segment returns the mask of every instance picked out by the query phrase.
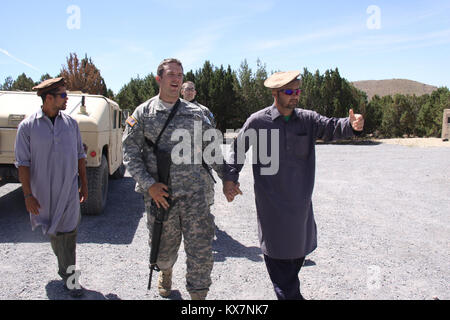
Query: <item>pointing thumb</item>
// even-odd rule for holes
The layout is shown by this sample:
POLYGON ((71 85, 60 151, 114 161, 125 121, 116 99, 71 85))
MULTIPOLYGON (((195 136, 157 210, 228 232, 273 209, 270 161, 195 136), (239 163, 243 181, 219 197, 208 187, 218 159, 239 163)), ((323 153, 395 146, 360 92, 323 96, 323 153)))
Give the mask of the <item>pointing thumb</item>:
POLYGON ((349 112, 349 116, 351 120, 355 120, 356 118, 354 114, 354 113, 353 109, 350 109, 349 112))

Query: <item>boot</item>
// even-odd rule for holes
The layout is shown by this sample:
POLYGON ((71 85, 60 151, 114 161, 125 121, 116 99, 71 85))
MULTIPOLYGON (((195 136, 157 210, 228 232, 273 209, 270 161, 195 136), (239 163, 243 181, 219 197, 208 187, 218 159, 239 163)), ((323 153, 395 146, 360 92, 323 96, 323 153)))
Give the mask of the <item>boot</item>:
POLYGON ((208 293, 208 290, 202 290, 204 291, 191 292, 189 293, 191 297, 191 300, 206 300, 206 297, 208 293))
POLYGON ((158 288, 160 296, 166 298, 171 294, 172 280, 172 269, 171 269, 164 271, 160 271, 158 279, 158 288))

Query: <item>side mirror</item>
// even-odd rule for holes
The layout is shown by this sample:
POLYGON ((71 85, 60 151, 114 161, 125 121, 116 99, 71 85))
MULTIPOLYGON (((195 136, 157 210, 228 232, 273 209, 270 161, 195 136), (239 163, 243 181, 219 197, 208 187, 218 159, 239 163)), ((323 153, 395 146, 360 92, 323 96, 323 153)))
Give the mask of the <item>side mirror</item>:
POLYGON ((122 115, 121 123, 123 128, 124 127, 126 126, 126 122, 129 117, 129 112, 130 114, 129 110, 122 110, 121 117, 122 115))

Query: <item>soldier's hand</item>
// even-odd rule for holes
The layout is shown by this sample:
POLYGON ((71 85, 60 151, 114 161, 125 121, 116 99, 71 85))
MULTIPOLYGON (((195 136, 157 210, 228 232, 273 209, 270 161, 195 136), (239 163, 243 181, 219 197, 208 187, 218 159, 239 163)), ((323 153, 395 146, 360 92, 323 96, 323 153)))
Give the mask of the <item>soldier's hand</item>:
POLYGON ((226 197, 228 202, 232 202, 234 200, 235 196, 239 194, 241 195, 243 194, 239 187, 240 187, 240 184, 239 183, 235 183, 232 181, 224 181, 223 186, 223 192, 226 197))
POLYGON ((169 187, 161 183, 155 183, 149 188, 148 192, 151 197, 155 202, 158 208, 161 208, 161 206, 166 210, 168 210, 170 206, 169 205, 166 198, 169 198, 168 188, 169 187))
POLYGON ((26 198, 25 201, 27 211, 32 214, 37 216, 39 213, 40 205, 37 199, 33 196, 26 198))

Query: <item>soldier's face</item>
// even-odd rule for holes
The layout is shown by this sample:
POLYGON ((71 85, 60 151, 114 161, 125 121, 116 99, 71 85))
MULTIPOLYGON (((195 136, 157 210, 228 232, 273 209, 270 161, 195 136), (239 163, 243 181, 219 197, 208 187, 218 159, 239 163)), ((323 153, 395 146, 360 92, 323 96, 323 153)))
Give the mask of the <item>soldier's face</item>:
POLYGON ((160 86, 160 93, 165 96, 174 97, 178 98, 180 96, 180 92, 183 80, 183 71, 182 67, 175 63, 170 63, 164 67, 164 71, 162 77, 157 77, 157 80, 160 86))
POLYGON ((194 100, 196 95, 196 91, 193 85, 187 85, 182 89, 181 93, 184 99, 188 101, 192 101, 194 100))

